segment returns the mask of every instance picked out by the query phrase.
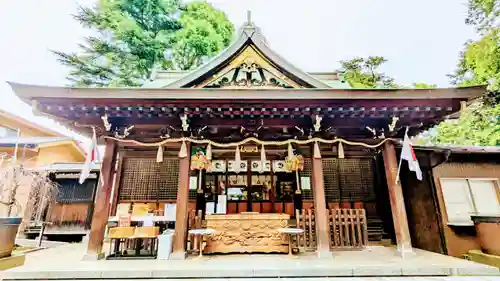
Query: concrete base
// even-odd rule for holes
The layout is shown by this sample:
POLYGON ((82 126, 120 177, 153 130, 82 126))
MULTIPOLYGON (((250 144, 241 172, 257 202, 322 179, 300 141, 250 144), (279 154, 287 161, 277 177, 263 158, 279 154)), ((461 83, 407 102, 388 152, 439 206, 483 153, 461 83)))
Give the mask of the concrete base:
POLYGON ((398 255, 404 259, 407 259, 412 258, 416 256, 416 252, 414 251, 412 247, 399 247, 398 245, 397 249, 398 255))
MULTIPOLYGON (((44 258, 40 255, 30 263, 28 258, 25 266, 18 267, 2 272, 3 280, 92 279, 141 279, 224 278, 263 278, 314 277, 318 279, 322 277, 401 276, 437 276, 468 275, 473 276, 500 275, 499 269, 465 260, 416 249, 414 258, 406 259, 399 257, 395 248, 381 247, 371 247, 360 251, 335 251, 332 259, 318 259, 316 253, 302 253, 291 257, 281 254, 239 255, 206 255, 200 258, 196 256, 190 256, 185 260, 112 260, 90 261, 72 261, 70 257, 64 257, 63 251, 58 252, 58 255, 51 258, 44 258)), ((64 253, 70 251, 64 248, 64 253)), ((37 253, 42 254, 43 250, 37 253)))
POLYGON ((25 255, 23 254, 19 254, 21 255, 15 255, 3 258, 0 259, 0 270, 4 270, 20 266, 24 265, 25 259, 25 255))
POLYGON ((101 260, 105 258, 105 254, 106 253, 102 252, 98 254, 94 253, 87 253, 83 256, 82 261, 94 261, 101 260))
POLYGON ((169 259, 170 260, 185 260, 187 257, 187 253, 185 252, 174 252, 170 254, 169 259))
POLYGON ((320 251, 316 251, 316 257, 319 259, 333 259, 333 255, 331 251, 327 250, 324 250, 320 251))

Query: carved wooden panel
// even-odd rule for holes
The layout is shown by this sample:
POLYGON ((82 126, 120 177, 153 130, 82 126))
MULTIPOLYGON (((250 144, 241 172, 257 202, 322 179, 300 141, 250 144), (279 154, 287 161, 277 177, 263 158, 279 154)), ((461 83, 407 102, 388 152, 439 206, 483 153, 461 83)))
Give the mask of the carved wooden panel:
POLYGON ((299 87, 299 85, 290 79, 284 74, 271 65, 266 58, 265 58, 257 51, 253 47, 249 46, 242 51, 238 56, 220 71, 209 79, 197 87, 214 88, 256 88, 292 88, 299 87))
POLYGON ((278 229, 287 227, 290 216, 285 214, 269 214, 248 213, 223 215, 206 215, 207 228, 215 229, 217 232, 207 237, 207 243, 204 251, 208 253, 242 253, 263 252, 267 253, 274 252, 281 252, 286 253, 288 250, 288 244, 287 237, 278 231, 278 229))

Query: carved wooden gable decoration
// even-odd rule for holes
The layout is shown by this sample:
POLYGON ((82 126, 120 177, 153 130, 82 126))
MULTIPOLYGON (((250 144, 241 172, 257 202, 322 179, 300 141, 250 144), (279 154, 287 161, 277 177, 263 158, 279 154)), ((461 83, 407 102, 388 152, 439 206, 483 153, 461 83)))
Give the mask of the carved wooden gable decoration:
POLYGON ((281 72, 267 59, 259 52, 255 46, 248 46, 228 64, 218 72, 197 87, 214 88, 296 88, 300 88, 301 86, 281 72))
POLYGON ((257 88, 329 88, 329 86, 295 67, 271 50, 268 46, 266 40, 257 27, 249 20, 242 26, 238 37, 229 47, 220 54, 212 59, 204 65, 179 79, 169 84, 167 88, 223 88, 234 89, 257 88))

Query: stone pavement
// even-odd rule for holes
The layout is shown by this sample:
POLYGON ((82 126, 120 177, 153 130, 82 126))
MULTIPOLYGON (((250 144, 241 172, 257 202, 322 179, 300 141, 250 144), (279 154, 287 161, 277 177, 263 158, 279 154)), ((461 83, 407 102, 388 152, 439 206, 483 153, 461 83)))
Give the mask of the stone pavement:
MULTIPOLYGON (((207 280, 211 278, 221 278, 217 280, 230 280, 226 278, 257 278, 252 280, 267 280, 260 278, 275 277, 283 278, 298 277, 315 277, 313 278, 298 278, 302 280, 316 280, 323 277, 374 276, 430 276, 475 275, 468 279, 455 276, 459 279, 424 279, 426 280, 478 280, 482 281, 491 280, 500 281, 500 277, 484 278, 478 276, 493 275, 500 275, 499 269, 460 259, 419 250, 414 257, 403 259, 397 256, 394 248, 380 247, 371 247, 361 251, 351 251, 335 252, 331 259, 319 259, 312 255, 302 255, 298 258, 291 258, 285 255, 227 255, 205 256, 201 259, 193 258, 181 261, 167 260, 117 260, 95 261, 81 261, 85 248, 83 244, 69 244, 32 253, 28 255, 24 266, 8 270, 2 273, 4 279, 23 279, 27 280, 54 279, 142 279, 153 279, 157 278, 166 279, 186 278, 207 280)), ((417 279, 371 279, 331 279, 336 280, 415 280, 417 279)))
MULTIPOLYGON (((280 278, 279 281, 318 281, 316 280, 325 281, 499 281, 500 277, 492 276, 448 276, 446 277, 333 277, 311 278, 280 278)), ((169 281, 194 281, 198 280, 203 281, 276 281, 276 278, 237 278, 233 279, 227 278, 195 278, 193 279, 169 279, 169 281)), ((135 279, 113 279, 113 281, 130 281, 135 279)), ((81 279, 78 281, 96 281, 100 279, 81 279)), ((146 279, 149 281, 165 281, 165 279, 146 279)), ((58 281, 74 281, 74 279, 61 279, 58 281)))

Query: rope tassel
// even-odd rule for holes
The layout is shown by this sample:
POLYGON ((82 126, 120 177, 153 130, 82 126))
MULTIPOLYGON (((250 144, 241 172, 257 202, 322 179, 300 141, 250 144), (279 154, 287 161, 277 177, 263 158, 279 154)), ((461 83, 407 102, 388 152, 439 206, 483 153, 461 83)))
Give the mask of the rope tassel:
POLYGON ((160 145, 158 148, 156 160, 157 163, 159 163, 163 162, 163 146, 160 145))
POLYGON ((240 151, 239 146, 236 146, 235 159, 235 160, 238 164, 241 160, 240 151))
POLYGON ((262 146, 261 151, 261 161, 263 165, 265 160, 266 161, 267 160, 266 155, 265 149, 263 144, 262 146))
POLYGON ((338 149, 338 157, 339 159, 343 159, 345 158, 343 146, 342 142, 339 142, 338 149))
POLYGON ((206 150, 206 159, 208 160, 212 160, 212 151, 211 144, 209 143, 206 150))
POLYGON ((316 143, 315 141, 314 146, 313 157, 316 159, 320 159, 321 157, 320 149, 317 141, 316 143))
POLYGON ((288 158, 291 159, 294 155, 293 150, 293 148, 290 142, 288 145, 288 158))
POLYGON ((185 141, 182 141, 181 147, 178 155, 180 158, 184 158, 188 156, 187 151, 187 149, 185 141))

